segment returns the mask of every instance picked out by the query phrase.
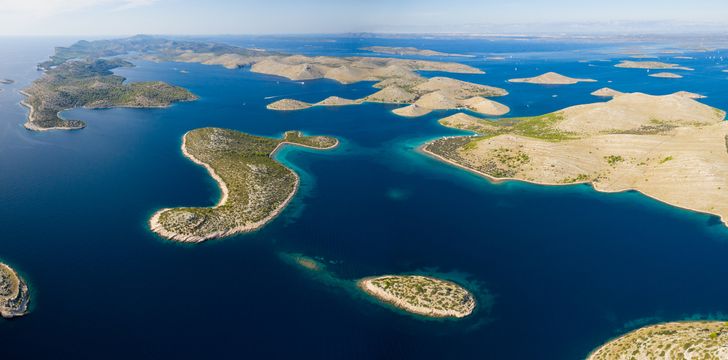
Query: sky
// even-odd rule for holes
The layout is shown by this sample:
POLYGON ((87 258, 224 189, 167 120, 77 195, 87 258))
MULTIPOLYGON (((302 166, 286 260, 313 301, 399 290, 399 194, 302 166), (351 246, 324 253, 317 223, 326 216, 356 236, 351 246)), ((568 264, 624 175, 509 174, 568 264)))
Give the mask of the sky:
POLYGON ((128 35, 141 33, 150 34, 210 35, 221 34, 300 34, 365 32, 400 33, 489 33, 602 32, 606 31, 627 32, 728 31, 728 1, 724 0, 443 0, 265 0, 261 1, 235 0, 0 0, 0 36, 29 35, 128 35))

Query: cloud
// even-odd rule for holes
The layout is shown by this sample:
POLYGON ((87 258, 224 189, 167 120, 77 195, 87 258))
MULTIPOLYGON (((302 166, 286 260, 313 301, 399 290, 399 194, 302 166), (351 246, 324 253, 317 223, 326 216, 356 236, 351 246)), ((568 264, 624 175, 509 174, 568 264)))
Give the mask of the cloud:
POLYGON ((159 0, 0 0, 0 13, 4 17, 9 15, 16 16, 38 17, 45 18, 60 14, 74 12, 92 8, 106 8, 113 11, 122 10, 151 5, 159 0))

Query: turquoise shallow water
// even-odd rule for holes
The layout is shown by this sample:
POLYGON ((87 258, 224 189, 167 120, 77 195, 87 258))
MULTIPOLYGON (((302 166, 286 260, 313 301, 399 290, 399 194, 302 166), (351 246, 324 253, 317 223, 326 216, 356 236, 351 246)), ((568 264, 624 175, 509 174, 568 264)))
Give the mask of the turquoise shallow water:
MULTIPOLYGON (((319 100, 331 95, 355 98, 373 92, 368 83, 345 86, 326 80, 301 83, 213 66, 139 62, 136 67, 118 71, 132 80, 159 79, 190 88, 201 100, 164 109, 71 110, 65 116, 87 119, 88 127, 82 131, 34 133, 22 129, 25 114, 16 92, 38 75, 34 64, 71 39, 1 39, 0 76, 19 80, 0 95, 0 258, 16 267, 27 279, 33 290, 32 313, 24 318, 0 322, 4 358, 240 358, 244 357, 363 358, 427 358, 580 359, 602 342, 642 323, 700 317, 726 317, 728 231, 716 218, 669 207, 636 193, 600 194, 585 186, 549 188, 513 182, 497 184, 423 156, 414 150, 427 139, 459 133, 439 126, 436 121, 447 112, 416 119, 402 119, 390 113, 391 106, 376 104, 288 113, 266 111, 267 96, 291 96, 305 100, 319 100), (146 229, 147 218, 160 207, 215 204, 220 193, 203 169, 186 160, 179 151, 181 135, 201 126, 219 126, 273 137, 292 129, 340 137, 342 146, 326 153, 285 147, 276 157, 302 175, 302 189, 282 215, 259 232, 196 245, 181 245, 157 238, 146 229), (492 299, 492 308, 463 321, 422 321, 374 304, 342 285, 364 276, 413 272, 443 272, 479 285, 492 299), (281 253, 299 253, 322 260, 336 281, 327 281, 280 260, 281 253)), ((661 94, 685 89, 710 96, 703 102, 725 108, 728 100, 722 52, 698 53, 695 60, 679 60, 697 70, 680 80, 653 79, 639 70, 615 69, 612 63, 581 64, 578 60, 599 57, 618 44, 398 40, 381 41, 457 52, 508 53, 515 56, 504 62, 488 62, 480 58, 463 60, 486 70, 487 75, 460 75, 454 77, 507 88, 512 94, 498 100, 512 107, 512 116, 541 114, 574 104, 599 101, 588 93, 602 87, 661 94), (535 75, 547 71, 598 79, 599 83, 560 87, 543 87, 504 83, 507 78, 535 75)), ((361 40, 313 43, 311 38, 226 38, 229 42, 320 54, 360 54, 361 40)))

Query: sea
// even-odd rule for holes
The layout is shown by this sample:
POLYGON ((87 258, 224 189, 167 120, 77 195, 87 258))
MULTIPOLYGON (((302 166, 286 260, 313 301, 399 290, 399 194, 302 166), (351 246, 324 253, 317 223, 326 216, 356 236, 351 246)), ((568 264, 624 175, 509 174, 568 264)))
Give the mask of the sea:
MULTIPOLYGON (((32 298, 28 316, 0 321, 0 359, 532 359, 580 360, 605 341, 646 324, 687 319, 728 319, 728 228, 717 217, 675 208, 635 192, 600 194, 587 185, 547 187, 517 182, 497 183, 425 156, 417 148, 432 138, 468 134, 438 125, 437 120, 455 112, 442 110, 420 118, 403 118, 390 113, 397 106, 378 104, 278 112, 266 110, 266 104, 284 97, 315 102, 332 95, 356 99, 376 91, 370 82, 343 85, 330 80, 299 81, 200 64, 134 61, 135 67, 114 70, 129 81, 161 80, 190 89, 200 100, 160 109, 65 110, 63 117, 84 120, 88 127, 77 131, 31 132, 22 127, 27 115, 19 91, 41 75, 35 66, 53 53, 54 46, 71 45, 77 38, 0 38, 0 77, 17 81, 0 91, 0 260, 13 266, 29 284, 32 298), (160 208, 180 206, 213 206, 221 193, 206 171, 185 158, 179 150, 183 133, 201 127, 223 127, 263 136, 279 137, 287 130, 338 137, 342 144, 331 152, 287 147, 275 158, 301 175, 301 189, 280 216, 256 232, 195 244, 182 244, 160 238, 148 229, 148 218, 160 208), (474 291, 479 306, 472 316, 459 320, 432 320, 407 314, 367 298, 355 286, 356 279, 385 274, 428 274, 456 281, 474 291), (289 260, 300 256, 314 259, 324 266, 312 272, 289 260)), ((636 48, 646 53, 685 48, 685 44, 643 41, 519 38, 515 39, 321 36, 232 36, 203 38, 251 48, 261 48, 293 54, 351 56, 379 56, 359 49, 368 46, 407 46, 474 55, 468 58, 427 58, 461 62, 482 69, 486 74, 421 73, 425 76, 445 76, 505 88, 511 93, 497 100, 512 108, 508 116, 540 115, 573 105, 603 101, 589 93, 604 86, 621 91, 663 94, 684 90, 708 96, 700 102, 728 109, 728 52, 710 49, 658 54, 658 61, 675 62, 696 70, 679 72, 684 79, 652 79, 645 70, 614 68, 636 48), (599 81, 567 86, 544 86, 506 83, 509 78, 534 76, 549 71, 599 81)))

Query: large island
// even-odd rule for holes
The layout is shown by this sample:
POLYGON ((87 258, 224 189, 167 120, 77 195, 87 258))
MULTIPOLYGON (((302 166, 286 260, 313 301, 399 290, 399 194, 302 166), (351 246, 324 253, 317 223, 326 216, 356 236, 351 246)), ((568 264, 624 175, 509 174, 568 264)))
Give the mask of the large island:
POLYGON ((112 69, 132 66, 132 63, 120 58, 102 58, 106 56, 115 56, 116 52, 100 49, 88 42, 78 42, 75 48, 57 48, 56 53, 51 59, 38 65, 39 69, 46 72, 21 93, 28 97, 22 104, 30 109, 26 128, 37 131, 56 129, 79 129, 84 127, 85 123, 79 120, 70 120, 59 117, 59 112, 68 109, 82 107, 93 109, 115 107, 153 108, 168 106, 174 102, 195 100, 196 96, 187 90, 158 81, 125 83, 125 78, 112 73, 112 69))
POLYGON ((418 275, 387 275, 378 277, 364 278, 358 282, 358 286, 369 295, 381 301, 408 312, 428 317, 441 318, 462 318, 471 314, 475 308, 476 304, 474 296, 467 290, 452 282, 430 277, 418 275))
POLYGON ((440 120, 443 125, 472 132, 476 135, 444 138, 426 144, 422 150, 438 159, 473 171, 497 181, 506 180, 518 180, 547 185, 560 185, 589 182, 597 191, 614 192, 634 190, 675 206, 720 216, 724 222, 728 221, 728 124, 725 120, 725 112, 698 102, 684 93, 661 96, 653 96, 640 93, 616 94, 609 102, 576 106, 541 116, 492 121, 459 114, 440 120))
POLYGON ((420 49, 413 47, 400 47, 378 46, 372 46, 370 47, 366 47, 359 49, 361 50, 384 54, 397 55, 407 56, 411 55, 418 56, 428 56, 451 57, 474 57, 474 55, 460 54, 452 53, 448 53, 426 49, 420 49))
POLYGON ((7 318, 22 316, 28 312, 29 294, 28 287, 20 276, 9 266, 0 262, 0 316, 7 318))
POLYGON ((282 139, 255 136, 232 130, 216 128, 203 128, 190 131, 183 136, 182 153, 196 163, 205 167, 221 188, 222 196, 218 204, 213 207, 191 207, 164 209, 156 212, 150 220, 150 226, 153 231, 168 239, 184 242, 200 242, 210 239, 256 230, 274 218, 289 202, 298 188, 299 178, 295 172, 274 160, 272 156, 281 145, 288 144, 317 149, 329 149, 338 145, 338 139, 321 136, 304 136, 298 131, 288 131, 282 139))
POLYGON ((633 360, 674 359, 704 359, 715 360, 728 359, 728 322, 709 321, 695 321, 693 322, 676 322, 647 326, 636 330, 615 339, 598 348, 589 355, 587 360, 633 360))

